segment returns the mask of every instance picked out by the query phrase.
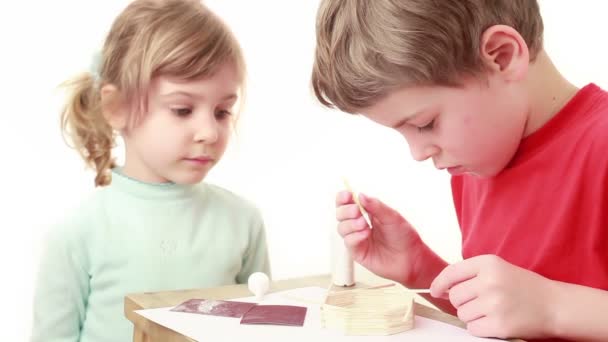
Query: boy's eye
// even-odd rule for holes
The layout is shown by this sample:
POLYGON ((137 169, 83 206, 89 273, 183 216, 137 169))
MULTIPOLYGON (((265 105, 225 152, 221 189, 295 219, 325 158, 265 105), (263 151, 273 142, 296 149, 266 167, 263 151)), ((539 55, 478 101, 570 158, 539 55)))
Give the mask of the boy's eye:
POLYGON ((419 126, 417 127, 419 132, 428 131, 428 130, 432 130, 434 125, 435 120, 434 119, 427 124, 423 126, 419 126))
POLYGON ((222 120, 225 119, 231 115, 230 111, 226 110, 218 110, 215 115, 218 120, 222 120))
POLYGON ((185 107, 180 107, 182 108, 172 108, 171 111, 178 116, 187 116, 191 114, 193 109, 185 107))

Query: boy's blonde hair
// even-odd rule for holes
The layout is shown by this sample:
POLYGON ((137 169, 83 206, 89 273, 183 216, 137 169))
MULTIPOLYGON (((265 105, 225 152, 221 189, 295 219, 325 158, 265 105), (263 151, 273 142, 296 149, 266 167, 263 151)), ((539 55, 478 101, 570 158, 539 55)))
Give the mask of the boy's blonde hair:
MULTIPOLYGON (((96 170, 95 186, 102 186, 110 183, 110 169, 116 165, 111 153, 115 143, 115 134, 103 116, 100 89, 103 84, 112 84, 118 88, 121 100, 130 105, 129 126, 135 125, 147 111, 148 89, 153 77, 164 75, 188 80, 212 76, 225 62, 233 63, 244 87, 245 65, 239 44, 226 25, 198 0, 135 0, 116 18, 103 46, 98 71, 85 74, 66 83, 70 90, 70 97, 62 112, 62 126, 64 133, 70 136, 74 146, 89 165, 96 170)), ((114 102, 120 99, 109 99, 114 102)))
POLYGON ((389 92, 401 87, 431 85, 458 86, 464 76, 480 76, 484 69, 480 56, 480 42, 483 32, 493 25, 501 24, 510 26, 519 32, 527 44, 532 61, 542 48, 543 24, 537 0, 328 0, 323 0, 318 11, 316 33, 317 42, 312 77, 312 86, 316 96, 323 105, 351 113, 374 104, 389 92))

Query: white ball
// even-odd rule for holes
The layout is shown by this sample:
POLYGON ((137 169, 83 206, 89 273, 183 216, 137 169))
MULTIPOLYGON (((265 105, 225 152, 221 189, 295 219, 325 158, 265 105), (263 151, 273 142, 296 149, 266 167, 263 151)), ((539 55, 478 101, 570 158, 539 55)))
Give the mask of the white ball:
POLYGON ((248 287, 251 292, 259 299, 264 296, 264 294, 268 291, 270 286, 270 282, 269 278, 265 273, 261 272, 255 272, 249 276, 248 281, 248 287))

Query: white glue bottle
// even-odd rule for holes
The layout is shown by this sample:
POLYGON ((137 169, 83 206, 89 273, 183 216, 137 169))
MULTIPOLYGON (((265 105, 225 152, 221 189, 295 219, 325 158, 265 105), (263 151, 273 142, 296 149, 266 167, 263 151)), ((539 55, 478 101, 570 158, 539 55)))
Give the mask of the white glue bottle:
POLYGON ((332 273, 332 283, 337 286, 348 287, 355 285, 354 262, 350 254, 344 244, 344 242, 341 237, 335 229, 333 229, 331 245, 332 273))

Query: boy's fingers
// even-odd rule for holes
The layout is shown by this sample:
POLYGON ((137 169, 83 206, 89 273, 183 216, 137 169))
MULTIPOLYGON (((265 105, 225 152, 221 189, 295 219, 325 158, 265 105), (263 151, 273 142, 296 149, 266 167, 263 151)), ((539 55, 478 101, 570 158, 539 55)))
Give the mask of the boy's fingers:
POLYGON ((352 233, 357 232, 368 229, 368 225, 363 217, 358 218, 353 220, 347 220, 343 221, 338 224, 338 232, 342 237, 346 237, 348 235, 352 233))
POLYGON ((351 192, 347 191, 341 191, 336 194, 335 204, 336 202, 336 207, 340 206, 345 204, 354 203, 351 192))
POLYGON ((341 221, 349 219, 355 219, 361 216, 361 213, 358 206, 354 204, 348 204, 340 206, 336 209, 336 220, 341 221))
POLYGON ((393 224, 402 223, 404 219, 398 212, 391 208, 386 205, 379 200, 375 198, 360 194, 359 199, 361 204, 368 213, 377 221, 381 224, 385 225, 389 225, 393 224))
POLYGON ((478 263, 473 259, 469 259, 447 266, 433 281, 431 285, 431 295, 436 298, 441 297, 449 291, 453 287, 458 284, 476 277, 479 271, 478 263))
POLYGON ((472 335, 482 337, 488 337, 496 335, 496 331, 500 331, 502 327, 501 326, 502 322, 496 322, 498 321, 492 318, 485 316, 478 319, 467 322, 466 327, 467 325, 467 331, 472 335))
POLYGON ((469 323, 484 317, 484 313, 480 304, 478 300, 470 301, 458 308, 457 313, 458 318, 465 323, 469 323))
POLYGON ((354 258, 356 259, 357 257, 354 252, 355 249, 370 236, 370 232, 369 228, 364 230, 360 231, 349 234, 348 235, 344 237, 344 242, 346 246, 350 251, 354 258))
POLYGON ((449 300, 452 305, 457 309, 465 305, 469 302, 477 298, 478 292, 477 286, 477 282, 473 279, 462 282, 455 285, 449 289, 449 300))

